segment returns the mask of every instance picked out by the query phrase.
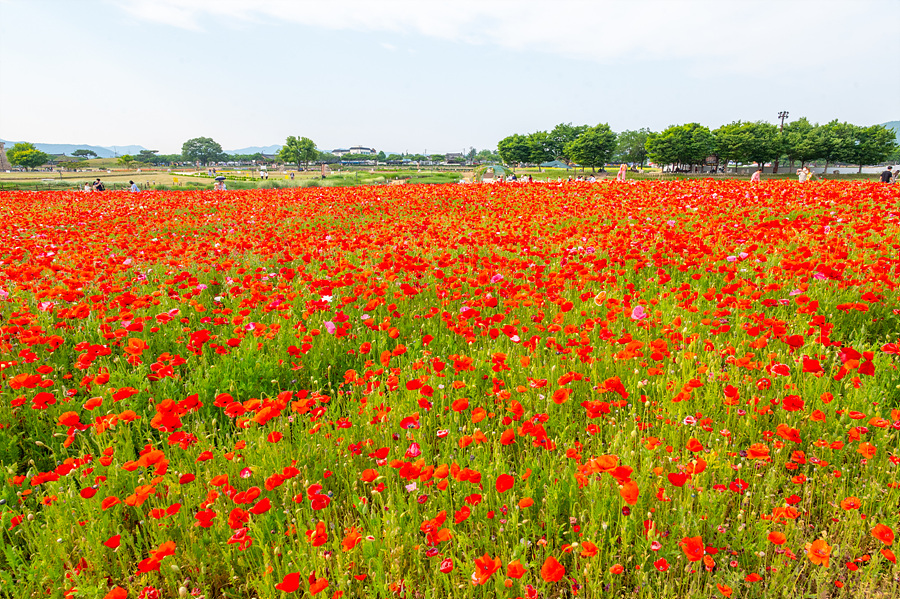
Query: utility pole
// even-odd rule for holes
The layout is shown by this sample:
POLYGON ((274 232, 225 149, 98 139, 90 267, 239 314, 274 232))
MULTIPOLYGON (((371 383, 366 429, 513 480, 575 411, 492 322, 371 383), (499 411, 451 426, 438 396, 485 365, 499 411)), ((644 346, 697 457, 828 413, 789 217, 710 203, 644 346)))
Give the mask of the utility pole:
MULTIPOLYGON (((783 136, 783 131, 784 119, 788 118, 789 112, 787 111, 782 111, 778 113, 778 117, 780 120, 780 131, 779 129, 780 136, 783 136)), ((777 157, 773 166, 773 174, 777 174, 779 163, 777 157)))

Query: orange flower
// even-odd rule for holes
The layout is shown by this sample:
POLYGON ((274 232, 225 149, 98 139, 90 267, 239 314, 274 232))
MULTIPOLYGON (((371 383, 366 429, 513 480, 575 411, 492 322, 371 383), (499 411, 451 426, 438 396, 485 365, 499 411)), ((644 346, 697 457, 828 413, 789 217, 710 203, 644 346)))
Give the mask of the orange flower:
POLYGON ((873 536, 874 536, 888 546, 892 545, 894 538, 894 531, 889 527, 883 524, 877 524, 872 531, 873 536))
POLYGON ((720 593, 726 597, 730 598, 733 592, 732 588, 726 585, 720 584, 717 583, 717 587, 720 593))
POLYGON ((560 388, 555 391, 552 396, 553 402, 557 404, 563 404, 568 400, 572 390, 567 388, 560 388))
POLYGON ((585 541, 581 543, 583 550, 580 557, 592 557, 596 556, 598 552, 598 548, 593 542, 589 541, 585 541))
POLYGON ((679 543, 679 547, 681 547, 689 561, 700 561, 703 557, 705 548, 701 536, 695 536, 697 537, 683 538, 679 543))
POLYGON ((767 538, 770 542, 776 545, 783 545, 786 541, 786 536, 780 532, 775 531, 770 533, 767 538))
POLYGON ((104 596, 104 599, 126 599, 128 595, 127 590, 122 588, 123 587, 116 586, 104 596))
POLYGON ((564 567, 553 556, 549 556, 545 561, 541 569, 541 573, 542 579, 546 582, 554 582, 562 579, 566 572, 564 567))
POLYGON ((352 527, 346 531, 346 535, 342 541, 342 547, 345 552, 350 551, 362 541, 362 537, 356 527, 352 527))
POLYGON ((519 579, 524 575, 526 571, 518 559, 509 564, 507 568, 506 575, 508 578, 512 578, 519 579))
POLYGON ((842 500, 840 503, 841 508, 845 510, 852 510, 861 508, 861 503, 859 499, 853 495, 842 500))
POLYGON ((689 451, 694 453, 703 451, 704 447, 698 440, 694 438, 690 438, 686 446, 689 451))
POLYGON ((491 559, 486 552, 483 557, 474 559, 476 568, 471 577, 472 581, 475 585, 480 585, 485 584, 490 577, 503 565, 500 558, 491 559))
POLYGON ((875 456, 877 452, 877 448, 873 445, 867 442, 862 442, 857 449, 857 452, 867 459, 870 459, 875 456))
POLYGON ((750 446, 747 451, 747 457, 751 459, 757 459, 768 460, 770 457, 769 453, 769 449, 766 445, 761 443, 757 443, 750 446))
POLYGON ((831 548, 824 540, 820 539, 813 542, 807 546, 807 554, 811 562, 816 565, 823 565, 828 568, 831 548))
POLYGON ((636 505, 639 493, 639 489, 636 483, 629 479, 623 483, 619 490, 620 494, 626 502, 631 505, 636 505))

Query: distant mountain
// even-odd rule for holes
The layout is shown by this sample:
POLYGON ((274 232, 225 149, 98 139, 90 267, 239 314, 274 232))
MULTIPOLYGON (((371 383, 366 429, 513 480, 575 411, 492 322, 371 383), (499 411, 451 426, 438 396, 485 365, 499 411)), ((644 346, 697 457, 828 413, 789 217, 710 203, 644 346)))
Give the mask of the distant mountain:
POLYGON ((231 155, 252 155, 258 153, 269 155, 277 153, 282 147, 282 145, 272 145, 263 147, 255 146, 232 150, 224 150, 225 153, 231 155))
POLYGON ((888 129, 892 129, 896 135, 896 140, 899 145, 900 143, 900 121, 893 121, 885 123, 881 125, 888 129))
MULTIPOLYGON (((46 153, 57 155, 62 154, 71 155, 75 150, 82 149, 90 150, 94 152, 101 158, 110 158, 120 156, 127 154, 134 155, 139 154, 141 150, 147 149, 142 146, 135 145, 104 147, 87 144, 59 144, 32 142, 37 149, 46 153)), ((0 139, 4 143, 7 151, 18 141, 9 141, 0 139)))

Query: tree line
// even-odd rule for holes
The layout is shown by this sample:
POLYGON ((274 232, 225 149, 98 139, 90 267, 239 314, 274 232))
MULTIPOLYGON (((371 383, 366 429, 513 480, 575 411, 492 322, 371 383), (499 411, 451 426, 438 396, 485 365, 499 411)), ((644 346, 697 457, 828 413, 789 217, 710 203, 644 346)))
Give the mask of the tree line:
POLYGON ((737 121, 713 130, 697 123, 674 125, 658 133, 645 129, 623 131, 617 134, 606 124, 574 126, 570 123, 561 123, 551 131, 539 131, 525 135, 515 134, 498 141, 498 151, 505 164, 541 164, 556 160, 596 168, 613 161, 631 163, 642 167, 648 160, 656 164, 691 168, 713 162, 716 168, 731 162, 746 164, 786 160, 802 166, 809 162, 824 161, 826 167, 837 162, 862 166, 900 159, 894 131, 881 125, 861 126, 835 120, 825 124, 811 124, 805 117, 785 124, 782 129, 770 123, 737 121))

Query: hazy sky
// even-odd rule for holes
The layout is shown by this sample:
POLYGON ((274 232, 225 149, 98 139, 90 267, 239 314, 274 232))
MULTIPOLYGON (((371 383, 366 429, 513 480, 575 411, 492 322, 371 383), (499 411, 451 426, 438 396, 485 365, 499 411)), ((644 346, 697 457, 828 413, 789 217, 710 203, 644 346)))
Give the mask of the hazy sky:
POLYGON ((822 123, 836 118, 862 126, 900 119, 900 3, 896 0, 849 1, 805 0, 749 1, 712 0, 544 1, 501 0, 327 1, 269 0, 0 0, 0 139, 112 146, 134 144, 175 154, 189 137, 208 136, 230 149, 283 143, 287 135, 308 136, 323 150, 360 144, 388 151, 443 152, 490 148, 508 134, 550 129, 558 123, 609 124, 614 131, 647 127, 653 130, 695 121, 714 128, 735 120, 775 120, 781 109, 822 123))

